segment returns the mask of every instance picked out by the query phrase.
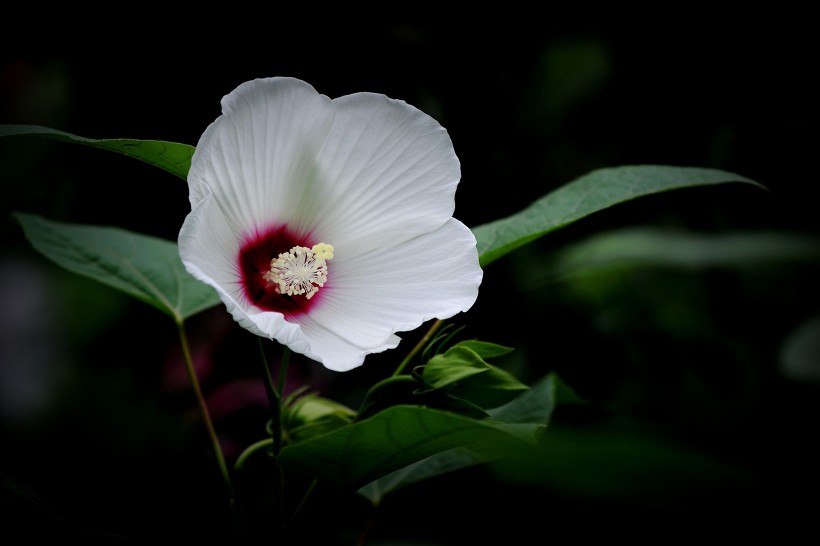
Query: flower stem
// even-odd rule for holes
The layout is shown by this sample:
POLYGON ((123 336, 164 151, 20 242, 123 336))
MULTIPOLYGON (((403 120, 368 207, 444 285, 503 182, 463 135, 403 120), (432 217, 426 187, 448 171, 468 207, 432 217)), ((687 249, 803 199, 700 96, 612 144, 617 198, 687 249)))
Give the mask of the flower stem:
POLYGON ((301 500, 290 516, 289 522, 295 520, 299 513, 318 484, 318 480, 314 478, 303 496, 301 500))
POLYGON ((233 516, 236 520, 236 510, 234 490, 222 450, 207 408, 196 374, 183 321, 178 319, 177 324, 177 328, 186 368, 194 392, 197 399, 201 415, 206 427, 219 468, 229 496, 229 502, 233 516))
POLYGON ((244 472, 244 466, 248 459, 259 451, 263 451, 272 446, 273 444, 273 440, 269 438, 259 441, 246 448, 238 457, 234 465, 234 470, 237 472, 244 472))
POLYGON ((375 403, 374 399, 380 390, 389 385, 400 383, 417 383, 417 381, 414 377, 405 375, 403 376, 394 376, 396 375, 384 379, 376 383, 368 389, 356 413, 354 421, 359 421, 369 408, 375 403))
MULTIPOLYGON (((278 454, 280 449, 281 433, 281 398, 277 386, 274 384, 269 365, 267 361, 262 343, 262 338, 258 338, 263 367, 263 377, 271 414, 271 424, 272 436, 274 444, 274 454, 278 454)), ((281 368, 286 367, 286 358, 284 355, 281 368)), ((285 347, 285 356, 289 350, 285 347)))
POLYGON ((427 332, 419 341, 403 360, 393 374, 394 377, 400 375, 420 350, 422 350, 433 335, 443 324, 442 320, 436 319, 427 332))
POLYGON ((273 456, 276 469, 275 500, 275 509, 277 528, 283 528, 285 524, 284 511, 284 472, 278 461, 278 456, 282 448, 283 431, 281 393, 283 388, 289 362, 290 352, 289 348, 285 346, 280 365, 278 383, 274 384, 270 370, 260 339, 260 350, 262 357, 264 381, 271 411, 271 432, 273 444, 273 456))

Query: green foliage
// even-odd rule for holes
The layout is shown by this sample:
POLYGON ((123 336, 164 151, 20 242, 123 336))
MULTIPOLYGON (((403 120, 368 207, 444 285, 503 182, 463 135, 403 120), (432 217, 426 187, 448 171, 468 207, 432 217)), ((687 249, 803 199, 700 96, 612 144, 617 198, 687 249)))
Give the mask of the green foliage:
POLYGON ((705 487, 746 487, 752 477, 748 469, 728 463, 676 438, 668 437, 654 429, 616 420, 606 420, 586 425, 555 423, 547 429, 537 447, 489 462, 490 468, 505 480, 530 487, 541 487, 583 498, 610 499, 654 499, 657 503, 698 493, 705 487))
MULTIPOLYGON (((528 445, 532 445, 549 423, 556 404, 556 390, 561 382, 554 374, 550 374, 537 381, 533 386, 505 405, 489 411, 491 418, 488 422, 512 435, 518 435, 528 445)), ((369 499, 374 505, 379 504, 385 495, 412 483, 493 460, 492 454, 469 449, 465 447, 455 447, 435 454, 387 474, 359 489, 358 493, 369 499)))
POLYGON ((550 232, 566 226, 584 217, 617 204, 643 196, 675 189, 735 182, 743 182, 762 187, 756 182, 740 175, 713 169, 651 165, 634 165, 595 170, 563 186, 539 199, 523 210, 511 216, 472 228, 477 240, 481 266, 485 267, 510 252, 550 232))
POLYGON ((91 278, 121 291, 155 307, 172 317, 178 323, 203 310, 218 304, 219 300, 215 291, 189 274, 182 263, 175 243, 158 238, 137 234, 116 227, 83 226, 49 220, 33 214, 16 213, 15 216, 22 226, 26 236, 34 248, 52 261, 68 270, 91 278))
POLYGON ((279 461, 287 469, 304 473, 317 479, 354 491, 379 478, 436 454, 455 448, 465 448, 484 457, 500 457, 512 450, 521 449, 526 444, 516 436, 493 424, 444 411, 414 405, 401 405, 388 408, 362 421, 284 448, 280 454, 279 461))
MULTIPOLYGON (((657 266, 692 269, 697 268, 736 268, 793 261, 820 260, 820 241, 811 236, 781 232, 744 232, 724 234, 704 234, 646 226, 627 228, 598 234, 568 246, 546 260, 539 260, 534 256, 530 258, 537 261, 530 269, 539 272, 543 279, 569 276, 614 267, 657 266)), ((537 283, 534 273, 529 280, 537 283)))
POLYGON ((75 135, 70 133, 36 125, 0 125, 0 137, 9 136, 29 136, 85 145, 104 150, 117 152, 160 168, 186 181, 195 147, 189 145, 165 141, 125 139, 91 139, 75 135))
POLYGON ((286 403, 283 409, 283 428, 287 433, 289 442, 299 442, 314 436, 326 433, 350 424, 355 416, 355 411, 335 401, 317 395, 312 392, 298 397, 291 401, 286 403))
POLYGON ((460 342, 442 354, 434 355, 424 367, 421 379, 429 390, 443 389, 450 395, 466 400, 484 409, 496 407, 508 402, 527 387, 506 371, 491 365, 484 360, 483 355, 495 356, 505 354, 512 349, 485 342, 460 342))
POLYGON ((490 461, 492 457, 461 447, 455 447, 435 454, 390 473, 360 488, 358 493, 370 501, 375 506, 380 504, 386 495, 408 485, 428 479, 490 461))
MULTIPOLYGON (((722 466, 640 434, 632 436, 605 427, 578 435, 573 427, 550 427, 556 406, 587 404, 553 373, 528 387, 507 371, 487 361, 509 355, 513 348, 472 339, 448 346, 460 329, 448 325, 424 348, 421 365, 411 375, 385 379, 369 392, 359 412, 316 394, 292 396, 283 406, 284 443, 276 460, 291 476, 302 475, 361 495, 377 506, 387 495, 410 484, 479 464, 492 463, 499 474, 513 482, 533 480, 539 484, 598 494, 643 478, 645 466, 665 471, 692 464, 697 472, 724 473, 722 466)), ((193 314, 220 303, 214 290, 189 275, 180 260, 176 243, 111 227, 75 225, 47 220, 36 215, 15 213, 34 249, 64 268, 106 284, 165 312, 179 324, 193 314)), ((608 207, 643 196, 675 189, 738 182, 763 187, 744 176, 718 170, 651 165, 637 165, 596 170, 551 192, 517 214, 474 228, 482 267, 551 232, 608 207)), ((738 263, 761 257, 816 256, 817 244, 771 234, 736 235, 720 239, 668 233, 647 229, 610 233, 570 248, 542 270, 567 273, 630 260, 676 265, 738 263)), ((120 153, 155 166, 185 180, 195 148, 170 142, 118 139, 94 140, 34 125, 0 125, 0 136, 36 137, 81 144, 120 153)), ((270 437, 247 448, 236 463, 239 468, 255 453, 275 454, 270 437)), ((815 344, 802 354, 816 355, 815 344)))
POLYGON ((359 492, 376 504, 389 492, 414 482, 491 460, 531 447, 549 422, 553 410, 556 378, 550 374, 507 405, 490 412, 492 419, 479 420, 418 406, 399 406, 385 410, 366 420, 284 449, 279 459, 287 466, 343 487, 351 487, 371 479, 359 492))

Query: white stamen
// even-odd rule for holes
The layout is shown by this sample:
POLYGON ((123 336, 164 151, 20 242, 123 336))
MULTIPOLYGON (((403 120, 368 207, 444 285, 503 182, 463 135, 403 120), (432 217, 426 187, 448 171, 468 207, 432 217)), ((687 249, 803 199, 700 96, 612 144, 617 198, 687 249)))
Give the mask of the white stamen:
POLYGON ((327 261, 334 257, 334 249, 330 244, 320 243, 311 248, 296 246, 271 261, 271 269, 262 276, 269 282, 277 285, 275 291, 280 294, 285 294, 289 296, 303 295, 309 300, 327 280, 327 261))

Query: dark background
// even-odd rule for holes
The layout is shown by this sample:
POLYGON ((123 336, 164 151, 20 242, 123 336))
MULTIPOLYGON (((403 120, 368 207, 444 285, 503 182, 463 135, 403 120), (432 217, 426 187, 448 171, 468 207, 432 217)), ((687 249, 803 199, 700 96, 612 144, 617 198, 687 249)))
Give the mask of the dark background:
MULTIPOLYGON (((468 314, 454 319, 463 334, 517 348, 504 364, 528 384, 554 370, 592 406, 563 408, 555 417, 552 447, 538 459, 473 468, 399 491, 380 508, 371 544, 454 544, 472 540, 605 536, 652 539, 711 530, 750 538, 762 530, 800 531, 815 514, 818 375, 794 377, 783 370, 782 349, 789 336, 819 313, 817 255, 739 267, 672 268, 631 266, 589 278, 533 283, 531 277, 556 251, 596 233, 631 226, 668 226, 708 234, 775 232, 816 239, 819 227, 816 202, 816 38, 805 14, 740 14, 718 19, 706 12, 611 19, 604 15, 494 17, 480 23, 413 21, 316 25, 271 14, 211 15, 211 25, 198 28, 137 18, 96 28, 41 29, 52 41, 9 32, 0 51, 0 123, 38 124, 92 138, 137 138, 194 144, 219 112, 220 98, 248 79, 285 74, 303 79, 330 97, 366 90, 405 100, 436 118, 449 131, 463 168, 455 216, 471 227, 514 213, 542 195, 596 168, 638 163, 711 167, 741 174, 766 185, 768 191, 738 184, 678 191, 625 203, 565 228, 487 267, 479 301, 468 314)), ((33 536, 75 536, 120 542, 151 542, 157 537, 228 538, 221 486, 181 368, 173 325, 155 310, 61 270, 31 250, 9 212, 19 210, 77 223, 113 225, 173 240, 189 208, 185 183, 145 164, 90 148, 30 139, 0 140, 0 200, 2 204, 3 384, 3 529, 33 536)), ((220 306, 191 319, 191 331, 227 456, 260 437, 267 415, 259 388, 256 340, 227 318, 220 306)), ((296 356, 294 382, 309 381, 327 395, 355 406, 365 387, 392 371, 397 352, 370 356, 363 367, 345 374, 331 374, 296 356)), ((324 536, 351 543, 368 518, 365 501, 327 491, 317 496, 324 536)), ((408 349, 420 333, 406 335, 408 349)))

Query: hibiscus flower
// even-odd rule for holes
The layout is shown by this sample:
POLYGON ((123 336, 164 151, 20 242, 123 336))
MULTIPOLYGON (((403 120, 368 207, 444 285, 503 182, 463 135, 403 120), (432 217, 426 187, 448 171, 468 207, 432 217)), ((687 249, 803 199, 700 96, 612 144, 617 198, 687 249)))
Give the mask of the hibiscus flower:
POLYGON ((275 340, 335 371, 347 371, 362 364, 366 355, 397 347, 401 339, 395 333, 412 330, 432 318, 445 319, 469 309, 475 302, 482 277, 473 233, 453 216, 460 165, 447 132, 434 119, 406 103, 373 93, 356 93, 331 100, 300 79, 277 77, 246 81, 222 99, 222 114, 206 128, 198 143, 188 175, 190 210, 179 233, 179 252, 189 273, 215 288, 233 318, 250 332, 275 340))

